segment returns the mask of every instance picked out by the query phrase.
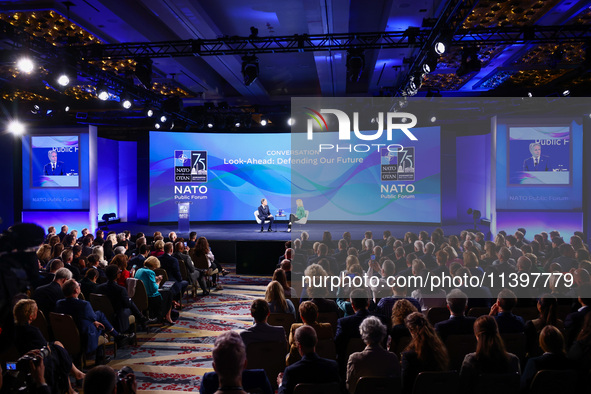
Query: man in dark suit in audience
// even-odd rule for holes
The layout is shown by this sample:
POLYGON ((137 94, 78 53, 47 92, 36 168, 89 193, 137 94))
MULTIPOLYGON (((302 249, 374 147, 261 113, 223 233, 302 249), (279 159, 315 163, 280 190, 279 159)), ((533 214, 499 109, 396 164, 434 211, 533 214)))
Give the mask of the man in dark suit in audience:
POLYGON ((490 315, 494 316, 498 326, 500 334, 509 333, 523 333, 525 324, 523 318, 512 313, 512 309, 516 306, 517 299, 514 293, 508 289, 503 289, 498 295, 496 303, 491 308, 490 315))
POLYGON ((295 338, 298 349, 302 359, 286 368, 284 373, 280 373, 277 378, 277 382, 279 386, 278 394, 292 394, 297 384, 306 383, 320 384, 333 382, 339 384, 340 380, 337 363, 335 361, 322 358, 316 354, 315 348, 318 341, 316 333, 313 327, 305 325, 298 328, 295 333, 295 338))
MULTIPOLYGON (((370 316, 370 312, 368 311, 369 303, 369 296, 366 289, 358 289, 352 290, 350 297, 351 305, 355 314, 338 319, 335 337, 335 344, 337 351, 337 358, 340 370, 344 371, 348 362, 347 351, 347 346, 350 340, 354 338, 360 338, 359 326, 366 317, 370 316)), ((377 315, 385 324, 386 320, 382 316, 377 315)))
POLYGON ((270 313, 269 304, 263 299, 255 299, 251 305, 251 316, 255 319, 255 324, 240 333, 240 335, 246 347, 251 343, 264 342, 280 342, 287 346, 286 334, 284 328, 281 326, 272 326, 267 323, 267 319, 270 313))
POLYGON ((102 294, 108 297, 115 313, 115 321, 112 322, 115 328, 121 332, 127 332, 130 326, 129 317, 133 314, 138 324, 143 325, 147 323, 155 323, 157 319, 150 321, 139 310, 130 298, 126 289, 116 283, 120 273, 118 266, 113 264, 108 266, 105 270, 108 281, 98 286, 96 290, 98 294, 102 294))
POLYGON ((86 257, 92 254, 93 250, 91 246, 92 244, 92 238, 88 236, 87 236, 82 239, 82 256, 86 257))
POLYGON ((64 267, 71 271, 72 273, 72 278, 78 280, 80 280, 82 276, 81 275, 80 271, 77 266, 72 265, 73 259, 73 250, 69 248, 63 251, 61 255, 61 258, 64 264, 64 267))
POLYGON ((449 335, 471 335, 474 333, 473 326, 476 319, 473 317, 466 317, 465 314, 467 307, 468 298, 465 293, 457 289, 453 289, 446 297, 447 307, 450 312, 450 319, 435 324, 435 329, 442 341, 445 342, 445 341, 449 335))
POLYGON ((182 295, 185 289, 188 285, 187 281, 183 280, 180 272, 179 263, 177 259, 172 256, 173 249, 173 245, 170 241, 164 244, 164 254, 158 257, 159 261, 160 259, 161 267, 166 271, 168 276, 168 280, 176 282, 171 290, 174 295, 182 295))
POLYGON ((38 307, 43 313, 48 320, 49 318, 49 313, 55 311, 57 301, 63 299, 64 297, 62 290, 64 283, 72 278, 72 272, 66 268, 62 267, 56 271, 53 281, 49 284, 38 287, 34 292, 32 297, 36 302, 38 307))
POLYGON ((578 310, 567 315, 564 322, 565 332, 566 332, 567 348, 574 342, 582 327, 585 318, 588 313, 591 313, 591 283, 583 283, 577 288, 578 300, 581 306, 578 310))
POLYGON ((552 262, 560 264, 562 268, 562 272, 567 272, 573 269, 577 269, 579 264, 575 257, 575 252, 571 244, 566 243, 562 243, 558 248, 560 255, 559 257, 552 260, 552 262))
POLYGON ((425 245, 424 251, 425 249, 425 253, 421 256, 419 257, 424 263, 428 271, 429 270, 430 271, 437 268, 437 262, 435 256, 434 257, 435 246, 433 243, 429 242, 425 245))
POLYGON ((68 236, 68 231, 69 229, 67 225, 63 225, 59 234, 57 234, 60 239, 60 241, 61 243, 67 234, 68 236))

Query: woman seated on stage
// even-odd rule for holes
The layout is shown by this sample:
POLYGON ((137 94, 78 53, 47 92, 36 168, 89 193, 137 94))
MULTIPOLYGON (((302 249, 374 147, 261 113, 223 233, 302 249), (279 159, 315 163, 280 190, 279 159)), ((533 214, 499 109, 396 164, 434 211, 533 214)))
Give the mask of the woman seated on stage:
POLYGON ((47 345, 51 353, 44 359, 45 371, 45 377, 52 392, 62 392, 77 393, 71 386, 68 374, 74 376, 77 381, 81 381, 85 375, 73 364, 70 356, 59 341, 51 342, 47 342, 38 328, 30 324, 37 318, 38 310, 36 302, 31 299, 23 299, 18 301, 13 310, 13 313, 16 325, 16 346, 20 356, 34 350, 40 350, 47 345))
POLYGON ((279 282, 275 281, 271 281, 268 285, 266 290, 265 299, 268 302, 270 311, 272 313, 290 313, 294 315, 294 318, 296 318, 296 313, 295 308, 291 300, 285 298, 284 292, 283 288, 279 282))
POLYGON ((297 199, 296 202, 297 209, 295 215, 294 214, 290 214, 290 216, 288 226, 288 232, 291 232, 291 227, 293 222, 297 221, 305 217, 306 216, 304 207, 302 199, 297 199))
POLYGON ((157 317, 163 320, 163 322, 170 324, 174 324, 171 317, 172 303, 172 293, 168 290, 159 290, 159 286, 162 279, 161 275, 156 276, 154 270, 160 268, 160 262, 158 258, 150 255, 144 262, 144 267, 140 268, 135 274, 135 278, 142 281, 146 289, 150 313, 151 318, 157 317))
POLYGON ((215 259, 208 242, 205 237, 199 237, 194 248, 190 248, 189 254, 196 268, 202 271, 207 271, 211 269, 212 272, 218 271, 210 276, 212 276, 213 285, 218 290, 222 289, 221 283, 217 283, 219 275, 218 273, 222 273, 223 276, 227 275, 230 271, 225 270, 215 259))

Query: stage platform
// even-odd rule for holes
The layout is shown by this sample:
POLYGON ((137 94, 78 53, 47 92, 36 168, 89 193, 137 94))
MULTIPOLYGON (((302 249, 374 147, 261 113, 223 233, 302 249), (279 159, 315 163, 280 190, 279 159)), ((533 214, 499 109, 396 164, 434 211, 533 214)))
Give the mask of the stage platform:
MULTIPOLYGON (((197 236, 205 236, 208 240, 216 259, 222 263, 235 264, 237 273, 245 275, 272 275, 280 257, 284 252, 284 245, 286 241, 300 237, 302 231, 307 231, 312 241, 322 240, 324 231, 330 231, 335 242, 342 238, 342 234, 347 231, 351 232, 354 243, 358 243, 364 236, 365 231, 372 231, 374 239, 382 239, 383 231, 390 230, 396 238, 403 238, 405 233, 409 231, 417 234, 423 230, 430 232, 440 226, 436 224, 420 224, 356 223, 311 223, 301 226, 294 226, 291 233, 287 232, 287 222, 281 222, 275 228, 279 231, 271 232, 260 232, 260 226, 255 223, 210 223, 192 224, 189 230, 197 232, 197 236)), ((126 222, 109 224, 108 230, 119 232, 129 230, 133 236, 139 232, 144 232, 150 241, 155 231, 161 231, 166 238, 169 232, 174 231, 183 238, 188 239, 188 232, 178 233, 178 225, 164 224, 146 224, 126 222)), ((463 230, 473 228, 468 223, 450 226, 443 226, 445 234, 458 234, 463 230)), ((478 229, 487 235, 490 229, 481 224, 478 229)))

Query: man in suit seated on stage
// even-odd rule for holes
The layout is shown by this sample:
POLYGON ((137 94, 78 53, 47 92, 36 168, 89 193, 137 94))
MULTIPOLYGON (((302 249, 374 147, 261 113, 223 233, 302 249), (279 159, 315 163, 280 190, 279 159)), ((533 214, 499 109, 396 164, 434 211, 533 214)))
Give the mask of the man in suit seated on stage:
POLYGON ((263 299, 255 299, 251 305, 251 315, 255 321, 254 325, 241 332, 240 335, 246 347, 251 343, 264 342, 283 342, 286 349, 287 349, 286 333, 282 326, 272 326, 267 323, 267 319, 270 314, 269 304, 263 299))
POLYGON ((52 176, 61 175, 65 175, 64 167, 64 163, 60 161, 57 161, 57 151, 53 150, 48 151, 48 155, 50 162, 44 166, 44 175, 52 176))
POLYGON ((552 168, 550 164, 549 157, 541 155, 541 143, 534 142, 529 145, 529 149, 532 156, 524 160, 523 165, 523 171, 552 171, 552 168))
POLYGON ((298 349, 302 359, 294 364, 286 368, 284 372, 279 374, 277 378, 277 382, 279 387, 278 394, 292 394, 297 384, 302 383, 309 383, 318 384, 334 382, 340 384, 340 378, 336 361, 321 358, 316 354, 315 348, 318 341, 314 328, 310 326, 302 326, 296 330, 295 338, 298 349))
POLYGON ((62 290, 64 283, 72 278, 72 272, 63 266, 56 271, 53 281, 48 284, 38 287, 34 292, 32 297, 37 303, 39 310, 41 310, 47 319, 49 318, 49 313, 54 312, 58 301, 64 298, 64 294, 62 290))
POLYGON ((273 232, 272 227, 274 220, 274 216, 270 214, 270 210, 268 206, 267 201, 264 197, 261 201, 261 205, 258 208, 258 217, 261 221, 261 230, 259 231, 263 232, 264 222, 268 220, 269 222, 269 226, 267 231, 271 232, 272 230, 273 232))
POLYGON ((435 329, 442 341, 445 342, 445 341, 449 335, 472 335, 474 323, 476 319, 473 317, 466 317, 465 314, 467 307, 468 298, 465 293, 458 289, 454 289, 446 296, 447 307, 451 315, 449 319, 435 324, 435 329))

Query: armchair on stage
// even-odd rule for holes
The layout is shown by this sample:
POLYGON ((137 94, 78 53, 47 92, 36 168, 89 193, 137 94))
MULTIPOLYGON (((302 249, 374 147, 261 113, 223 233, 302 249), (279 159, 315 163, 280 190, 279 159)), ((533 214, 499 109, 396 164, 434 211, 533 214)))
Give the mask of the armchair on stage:
POLYGON ((294 224, 303 225, 307 223, 309 215, 309 210, 305 210, 305 216, 298 220, 294 222, 294 224))
POLYGON ((260 226, 261 224, 261 229, 264 224, 268 224, 270 222, 269 220, 265 220, 263 224, 263 222, 258 216, 258 209, 254 211, 254 216, 256 221, 260 226))

